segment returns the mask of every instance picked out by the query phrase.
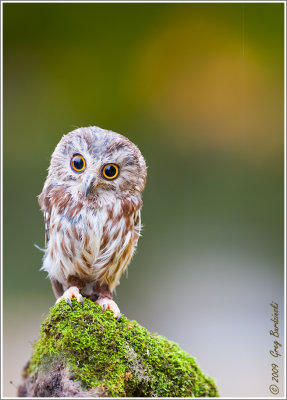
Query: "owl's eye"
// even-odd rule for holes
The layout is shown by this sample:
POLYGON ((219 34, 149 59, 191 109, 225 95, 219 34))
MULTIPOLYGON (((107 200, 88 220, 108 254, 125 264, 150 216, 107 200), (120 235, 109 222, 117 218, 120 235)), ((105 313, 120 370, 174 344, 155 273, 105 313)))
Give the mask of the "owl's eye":
POLYGON ((118 176, 119 172, 119 167, 115 164, 106 164, 103 168, 102 173, 104 177, 105 178, 109 180, 113 180, 114 179, 118 176))
POLYGON ((76 154, 72 157, 71 162, 71 167, 74 171, 78 172, 82 172, 84 171, 86 166, 86 162, 83 156, 79 154, 76 154))

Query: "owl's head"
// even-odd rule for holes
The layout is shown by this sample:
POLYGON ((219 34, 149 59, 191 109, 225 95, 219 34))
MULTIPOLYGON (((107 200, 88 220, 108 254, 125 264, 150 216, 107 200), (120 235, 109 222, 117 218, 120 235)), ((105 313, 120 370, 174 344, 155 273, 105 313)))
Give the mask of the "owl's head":
POLYGON ((125 137, 117 133, 96 127, 78 128, 77 129, 63 136, 52 155, 46 185, 52 187, 62 185, 70 194, 73 198, 89 199, 92 200, 99 197, 118 196, 122 197, 141 193, 144 189, 146 178, 146 163, 141 153, 135 144, 134 144, 125 137))

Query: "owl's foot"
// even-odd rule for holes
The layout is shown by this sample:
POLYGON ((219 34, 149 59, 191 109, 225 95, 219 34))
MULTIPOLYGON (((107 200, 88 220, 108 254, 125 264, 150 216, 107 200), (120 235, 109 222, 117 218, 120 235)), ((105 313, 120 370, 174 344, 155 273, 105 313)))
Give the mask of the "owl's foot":
POLYGON ((99 297, 96 301, 102 308, 104 312, 106 309, 110 309, 113 313, 115 318, 117 318, 118 322, 120 320, 121 316, 120 310, 116 303, 112 300, 106 297, 99 297))
POLYGON ((57 299, 56 304, 57 304, 63 299, 65 299, 66 303, 71 307, 72 311, 73 309, 71 301, 72 297, 76 297, 78 302, 82 304, 83 307, 83 298, 79 291, 79 289, 75 286, 73 286, 71 287, 65 291, 63 295, 57 299))

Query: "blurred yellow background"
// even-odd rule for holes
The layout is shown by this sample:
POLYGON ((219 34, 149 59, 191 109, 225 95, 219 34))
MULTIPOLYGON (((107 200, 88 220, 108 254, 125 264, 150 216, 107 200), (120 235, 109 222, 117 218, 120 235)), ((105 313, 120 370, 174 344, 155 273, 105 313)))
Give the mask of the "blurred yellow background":
MULTIPOLYGON (((232 397, 270 396, 271 370, 271 301, 279 302, 281 340, 283 341, 284 213, 284 7, 283 3, 158 3, 154 4, 46 3, 4 3, 3 8, 3 125, 4 199, 3 350, 3 396, 15 396, 22 368, 30 356, 42 320, 55 300, 48 280, 40 270, 42 254, 32 244, 44 245, 44 224, 37 200, 46 176, 51 153, 63 134, 77 127, 95 125, 122 133, 139 146, 148 163, 148 179, 144 197, 143 219, 144 229, 137 252, 130 266, 128 279, 122 278, 115 299, 126 316, 175 341, 197 359, 201 369, 216 380, 221 396, 232 397)), ((283 359, 279 364, 281 396, 283 392, 283 359)))

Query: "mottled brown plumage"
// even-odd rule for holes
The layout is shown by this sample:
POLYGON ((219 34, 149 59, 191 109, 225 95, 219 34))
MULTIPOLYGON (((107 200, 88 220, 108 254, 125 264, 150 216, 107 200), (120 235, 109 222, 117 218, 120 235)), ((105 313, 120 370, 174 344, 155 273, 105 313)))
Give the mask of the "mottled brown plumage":
POLYGON ((144 188, 146 179, 146 164, 138 148, 122 135, 96 127, 76 129, 63 137, 57 146, 52 156, 47 178, 39 198, 39 203, 44 214, 45 228, 45 253, 42 269, 48 272, 55 295, 59 301, 64 297, 69 304, 72 296, 77 297, 78 301, 82 301, 81 294, 99 302, 102 306, 111 308, 117 318, 119 314, 119 309, 112 299, 112 292, 119 283, 121 275, 130 262, 140 235, 141 223, 140 212, 142 205, 141 194, 144 188))

